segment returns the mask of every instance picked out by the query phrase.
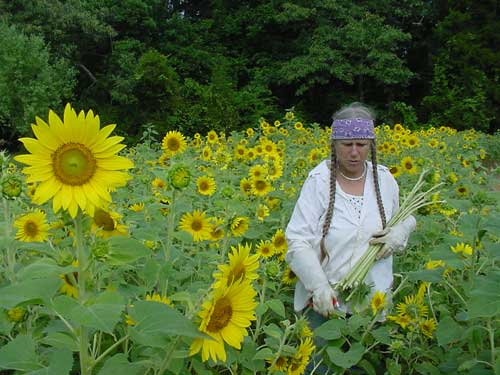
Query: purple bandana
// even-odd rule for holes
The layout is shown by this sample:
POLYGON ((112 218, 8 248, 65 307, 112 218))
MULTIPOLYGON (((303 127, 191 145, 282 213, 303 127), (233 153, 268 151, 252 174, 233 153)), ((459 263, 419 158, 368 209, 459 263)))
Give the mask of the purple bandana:
POLYGON ((374 128, 374 124, 372 120, 368 119, 355 118, 353 119, 338 119, 333 121, 332 128, 332 139, 375 139, 374 128))

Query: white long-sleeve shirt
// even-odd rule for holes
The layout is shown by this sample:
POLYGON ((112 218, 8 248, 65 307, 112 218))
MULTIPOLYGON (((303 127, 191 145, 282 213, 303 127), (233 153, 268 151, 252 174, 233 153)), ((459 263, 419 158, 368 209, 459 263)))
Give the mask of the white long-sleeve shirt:
MULTIPOLYGON (((372 164, 368 161, 363 198, 363 204, 360 215, 349 201, 349 197, 337 183, 333 216, 325 243, 328 254, 320 266, 320 242, 322 235, 322 229, 329 201, 330 160, 324 160, 311 171, 303 185, 285 233, 288 245, 286 260, 299 279, 296 285, 294 299, 294 310, 301 311, 310 300, 312 290, 324 283, 336 284, 346 275, 369 246, 368 242, 376 231, 383 230, 373 181, 372 164)), ((387 223, 399 206, 399 186, 387 167, 378 164, 379 186, 386 216, 387 223)), ((393 280, 392 263, 392 256, 375 262, 364 282, 373 284, 372 291, 379 290, 389 294, 393 280)), ((346 306, 340 301, 342 310, 346 311, 346 306)))

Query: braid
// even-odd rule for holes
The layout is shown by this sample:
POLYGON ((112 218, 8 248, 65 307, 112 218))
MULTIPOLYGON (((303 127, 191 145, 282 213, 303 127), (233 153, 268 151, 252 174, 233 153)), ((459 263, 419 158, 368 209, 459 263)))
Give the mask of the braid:
POLYGON ((386 219, 385 211, 382 200, 380 190, 377 165, 376 149, 376 145, 374 140, 370 142, 371 155, 373 171, 374 184, 376 193, 377 202, 382 222, 382 227, 385 228, 387 224, 386 219))
POLYGON ((336 156, 336 152, 334 142, 332 139, 331 144, 331 156, 330 173, 329 196, 329 202, 325 219, 322 230, 322 235, 320 243, 320 249, 321 251, 320 260, 321 263, 325 257, 329 258, 329 256, 324 243, 329 230, 329 229, 333 215, 335 201, 336 187, 336 167, 337 163, 336 156))

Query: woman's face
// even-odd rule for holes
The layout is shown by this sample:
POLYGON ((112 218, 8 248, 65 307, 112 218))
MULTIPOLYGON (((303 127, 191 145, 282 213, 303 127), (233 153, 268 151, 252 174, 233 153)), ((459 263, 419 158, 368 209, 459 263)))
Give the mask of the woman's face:
POLYGON ((342 172, 350 177, 357 177, 364 171, 364 162, 366 161, 370 148, 370 140, 362 139, 354 139, 352 140, 338 140, 335 145, 337 160, 342 172))

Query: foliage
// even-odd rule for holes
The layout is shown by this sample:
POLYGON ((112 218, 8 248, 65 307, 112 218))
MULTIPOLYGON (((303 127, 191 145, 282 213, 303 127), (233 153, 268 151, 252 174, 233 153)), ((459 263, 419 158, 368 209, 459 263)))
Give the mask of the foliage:
POLYGON ((0 110, 0 138, 10 146, 16 138, 29 132, 29 124, 33 122, 36 114, 44 111, 49 107, 58 107, 62 101, 70 98, 75 82, 75 72, 64 59, 58 59, 51 56, 43 40, 39 37, 26 35, 13 26, 9 26, 4 22, 0 22, 0 37, 3 41, 0 53, 0 110))

